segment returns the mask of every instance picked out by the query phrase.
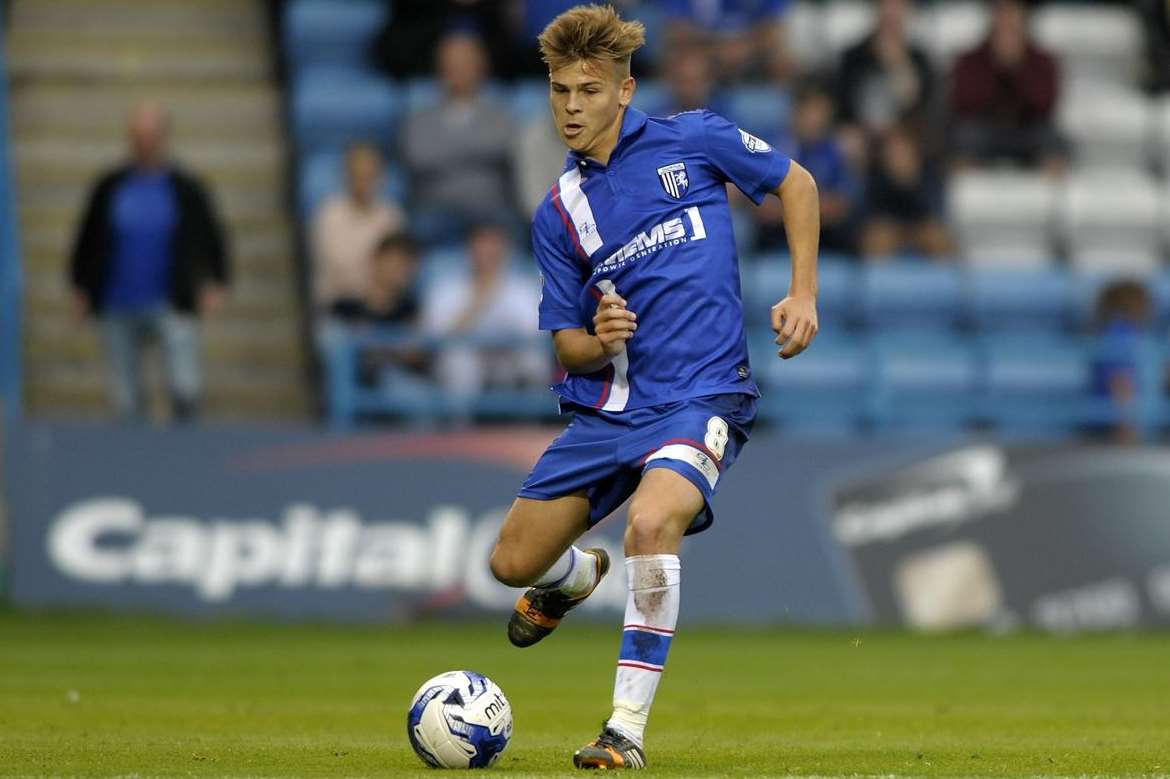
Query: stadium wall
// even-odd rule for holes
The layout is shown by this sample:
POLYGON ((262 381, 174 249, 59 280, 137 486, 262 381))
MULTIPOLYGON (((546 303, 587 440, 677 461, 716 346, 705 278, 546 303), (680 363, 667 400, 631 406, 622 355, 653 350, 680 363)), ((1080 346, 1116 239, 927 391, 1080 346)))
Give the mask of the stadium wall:
MULTIPOLYGON (((505 614, 517 593, 493 581, 486 562, 501 519, 524 475, 557 431, 539 428, 436 434, 335 435, 299 430, 153 430, 26 424, 11 435, 10 596, 22 607, 88 607, 185 615, 389 622, 431 617, 462 619, 505 614)), ((1160 449, 1004 445, 976 440, 801 442, 761 433, 726 478, 715 503, 716 526, 684 543, 685 623, 906 625, 926 629, 1031 626, 1060 631, 1170 624, 1170 527, 1164 509, 1170 497, 1170 452, 1160 449)), ((616 619, 625 604, 623 569, 619 566, 581 611, 597 618, 616 619)), ((622 519, 615 514, 586 540, 620 556, 622 519)))

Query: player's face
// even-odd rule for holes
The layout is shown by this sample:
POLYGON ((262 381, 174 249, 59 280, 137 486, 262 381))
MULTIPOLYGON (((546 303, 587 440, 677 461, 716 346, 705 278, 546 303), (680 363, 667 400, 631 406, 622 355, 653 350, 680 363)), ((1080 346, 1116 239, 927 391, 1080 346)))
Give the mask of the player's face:
POLYGON ((635 86, 633 77, 619 78, 615 64, 581 60, 550 73, 550 100, 554 121, 559 135, 569 148, 592 157, 606 159, 617 140, 623 108, 629 104, 635 86))

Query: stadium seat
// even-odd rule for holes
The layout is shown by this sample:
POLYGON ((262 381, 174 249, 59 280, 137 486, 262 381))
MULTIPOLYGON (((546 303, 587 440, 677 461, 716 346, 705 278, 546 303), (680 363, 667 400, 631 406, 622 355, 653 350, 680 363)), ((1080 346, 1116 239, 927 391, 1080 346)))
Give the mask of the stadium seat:
POLYGON ((1152 99, 1151 108, 1152 113, 1151 122, 1151 157, 1156 166, 1165 173, 1170 170, 1170 95, 1152 99))
MULTIPOLYGON (((342 191, 345 186, 344 152, 339 150, 318 152, 301 157, 299 171, 298 204, 302 218, 308 218, 322 201, 331 194, 342 191)), ((383 196, 400 204, 405 203, 409 190, 405 171, 388 158, 384 163, 384 173, 380 191, 383 196)))
POLYGON ((1063 269, 1038 269, 974 268, 967 273, 967 285, 970 323, 978 330, 996 332, 1056 332, 1067 328, 1073 323, 1076 300, 1073 281, 1063 269))
POLYGON ((1071 176, 1066 184, 1060 207, 1060 225, 1072 267, 1087 272, 1150 275, 1160 264, 1161 221, 1166 212, 1163 195, 1149 176, 1131 169, 1096 169, 1071 176))
POLYGON ((392 147, 403 115, 404 99, 400 88, 392 81, 351 70, 318 68, 304 72, 293 82, 291 93, 292 130, 301 153, 340 148, 353 141, 369 141, 385 148, 392 147))
POLYGON ((871 31, 875 16, 873 4, 864 0, 832 0, 824 6, 823 18, 823 38, 827 63, 836 66, 845 50, 857 43, 871 31))
POLYGON ((549 98, 550 87, 547 80, 535 79, 526 79, 517 83, 511 90, 510 102, 513 120, 518 127, 524 127, 537 118, 551 121, 549 98))
POLYGON ((1151 104, 1144 95, 1134 88, 1098 79, 1077 79, 1069 81, 1062 94, 1058 118, 1059 127, 1074 144, 1076 165, 1081 168, 1098 166, 1144 168, 1150 163, 1149 145, 1155 114, 1151 104))
POLYGON ((631 105, 636 108, 653 116, 660 116, 666 113, 670 104, 669 93, 664 84, 656 79, 649 78, 645 79, 638 79, 634 96, 631 105))
POLYGON ((784 141, 787 136, 789 117, 789 97, 786 91, 778 88, 766 86, 738 86, 729 90, 729 118, 745 130, 775 145, 784 141))
POLYGON ((862 322, 872 330, 888 330, 918 327, 930 330, 947 329, 960 323, 964 317, 962 273, 958 268, 943 264, 930 264, 923 260, 901 260, 892 262, 865 266, 861 269, 859 278, 860 312, 862 322))
POLYGON ((794 359, 782 360, 777 357, 770 330, 762 328, 749 331, 754 371, 764 393, 759 408, 761 418, 783 426, 788 430, 799 430, 820 433, 847 433, 868 422, 870 416, 868 408, 869 386, 873 375, 871 353, 865 340, 841 335, 818 337, 812 348, 794 359))
POLYGON ((989 15, 984 3, 965 0, 960 2, 948 2, 935 4, 932 8, 924 9, 920 12, 924 17, 926 33, 921 39, 939 68, 947 73, 957 56, 979 44, 987 33, 989 15))
POLYGON ((833 64, 828 58, 829 53, 826 48, 824 34, 824 15, 820 5, 806 0, 799 0, 790 6, 784 17, 785 31, 785 41, 789 54, 798 66, 800 72, 817 72, 833 64))
POLYGON ((977 352, 967 338, 923 330, 891 332, 874 338, 873 348, 876 365, 876 384, 873 402, 873 410, 877 429, 888 432, 944 431, 961 429, 976 419, 979 379, 977 352))
POLYGON ((285 8, 283 30, 284 45, 290 68, 294 72, 307 67, 334 65, 362 68, 366 65, 372 40, 390 15, 389 3, 379 0, 348 0, 340 3, 333 0, 293 0, 285 8))
POLYGON ((1057 185, 1050 177, 1035 173, 1003 171, 968 171, 952 175, 948 189, 949 209, 957 230, 964 258, 969 264, 982 266, 1041 267, 1050 264, 1053 255, 1052 224, 1057 196, 1057 185))
POLYGON ((1033 20, 1033 30, 1040 43, 1060 57, 1063 72, 1069 76, 1089 75, 1122 84, 1132 83, 1136 74, 1138 59, 1143 48, 1139 23, 1134 11, 1121 5, 1047 3, 1037 10, 1033 20))
MULTIPOLYGON (((741 287, 747 322, 762 325, 770 325, 770 308, 787 294, 791 276, 791 264, 787 255, 767 254, 748 259, 741 263, 741 287)), ((817 307, 820 330, 825 333, 838 333, 856 321, 858 279, 859 270, 852 261, 835 261, 825 257, 818 265, 818 294, 817 307)))
POLYGON ((985 385, 979 417, 1002 430, 1012 431, 1016 434, 1033 433, 1073 433, 1094 422, 1107 420, 1110 414, 1108 402, 1093 398, 1090 391, 1092 348, 1081 338, 1051 336, 1031 336, 1009 339, 999 336, 987 339, 982 344, 985 362, 985 385))

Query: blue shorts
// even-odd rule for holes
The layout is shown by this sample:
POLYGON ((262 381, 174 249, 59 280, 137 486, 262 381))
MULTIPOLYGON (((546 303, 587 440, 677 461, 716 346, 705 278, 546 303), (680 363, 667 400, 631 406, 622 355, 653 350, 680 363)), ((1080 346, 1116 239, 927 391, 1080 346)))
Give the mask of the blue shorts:
POLYGON ((560 436, 552 442, 529 475, 518 494, 527 499, 548 500, 585 490, 590 504, 589 526, 597 524, 633 495, 646 469, 667 467, 688 479, 702 493, 706 505, 685 533, 689 535, 709 528, 714 518, 710 503, 722 475, 733 463, 749 437, 756 413, 756 397, 744 394, 725 394, 692 399, 617 413, 603 411, 565 403, 575 416, 560 436))

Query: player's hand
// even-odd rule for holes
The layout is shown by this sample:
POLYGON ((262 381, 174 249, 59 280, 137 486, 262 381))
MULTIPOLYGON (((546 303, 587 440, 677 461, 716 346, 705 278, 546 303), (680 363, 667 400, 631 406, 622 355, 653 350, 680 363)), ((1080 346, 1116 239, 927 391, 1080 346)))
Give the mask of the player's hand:
POLYGON ((594 331, 607 355, 612 358, 621 353, 625 348, 626 341, 630 339, 637 328, 636 314, 626 309, 626 301, 615 293, 605 294, 600 300, 593 320, 594 331))
POLYGON ((816 336, 818 328, 815 298, 808 295, 788 296, 771 308, 771 323, 773 331, 777 333, 776 343, 783 347, 777 352, 781 358, 788 359, 804 351, 816 336))

